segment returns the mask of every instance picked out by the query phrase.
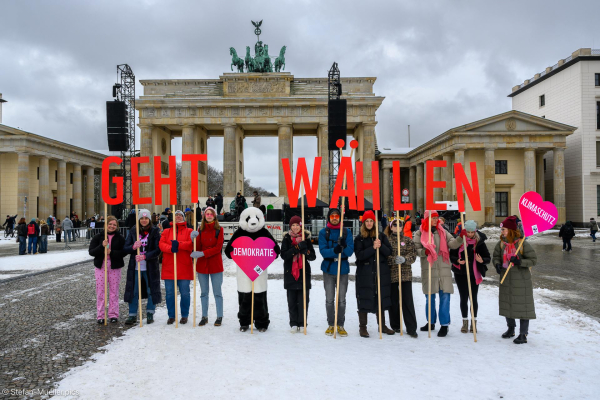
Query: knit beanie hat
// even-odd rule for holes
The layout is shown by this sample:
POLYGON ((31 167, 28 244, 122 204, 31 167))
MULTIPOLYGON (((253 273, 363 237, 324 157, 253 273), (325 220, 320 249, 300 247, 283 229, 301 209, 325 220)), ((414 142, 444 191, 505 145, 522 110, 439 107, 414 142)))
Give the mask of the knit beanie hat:
POLYGON ((502 228, 505 228, 517 231, 517 224, 516 217, 512 216, 508 217, 500 224, 501 229, 502 228))
POLYGON ((364 222, 368 219, 373 219, 371 220, 376 221, 374 212, 372 210, 368 210, 364 212, 362 220, 364 222))
POLYGON ((149 210, 147 209, 139 209, 138 212, 138 219, 140 219, 144 217, 147 218, 151 219, 151 214, 149 210))
POLYGON ((180 210, 176 210, 175 215, 179 214, 180 215, 184 218, 185 218, 185 216, 184 212, 180 210))
POLYGON ((465 222, 465 230, 469 232, 475 232, 477 229, 477 223, 473 220, 469 220, 465 222))
POLYGON ((301 217, 297 216, 293 216, 290 220, 290 226, 294 224, 300 224, 298 225, 302 226, 301 217))

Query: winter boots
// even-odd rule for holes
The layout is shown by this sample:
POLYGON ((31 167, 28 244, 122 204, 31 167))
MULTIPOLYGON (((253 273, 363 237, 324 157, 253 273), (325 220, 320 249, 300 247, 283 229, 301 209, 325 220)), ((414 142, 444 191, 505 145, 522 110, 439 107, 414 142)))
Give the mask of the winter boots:
POLYGON ((219 317, 215 320, 214 325, 214 326, 218 326, 217 327, 222 325, 222 317, 219 317))
POLYGON ((348 335, 348 334, 345 330, 343 326, 338 326, 337 333, 339 336, 343 337, 347 337, 348 335))
POLYGON ((518 344, 523 344, 527 343, 527 335, 523 334, 521 334, 515 339, 514 339, 513 343, 518 344))
MULTIPOLYGON (((420 331, 427 332, 428 330, 428 324, 425 324, 424 326, 420 328, 420 331)), ((431 331, 434 331, 435 329, 435 324, 431 324, 431 331)))
POLYGON ((333 336, 334 332, 334 326, 328 326, 327 330, 326 330, 325 334, 329 336, 333 336))
POLYGON ((477 326, 477 321, 475 317, 474 321, 471 322, 470 328, 470 332, 472 333, 474 332, 474 328, 477 329, 476 324, 477 326))
MULTIPOLYGON (((384 311, 381 315, 382 333, 389 335, 394 335, 395 333, 395 331, 387 327, 385 321, 385 313, 384 311)), ((377 318, 378 323, 379 322, 379 318, 378 314, 376 314, 377 318)))
POLYGON ((367 327, 368 313, 358 312, 359 320, 359 333, 361 337, 368 338, 369 334, 367 330, 367 327))
POLYGON ((153 319, 154 314, 152 313, 147 313, 147 324, 150 324, 154 322, 154 317, 153 319))
POLYGON ((186 324, 188 322, 188 318, 186 317, 182 317, 179 322, 181 324, 186 324))
POLYGON ((208 322, 208 318, 206 317, 202 317, 201 320, 198 325, 201 326, 203 326, 207 324, 208 322))
POLYGON ((441 326, 441 327, 437 335, 439 337, 446 337, 448 332, 448 326, 441 326))
POLYGON ((463 319, 463 324, 461 329, 461 333, 467 333, 468 331, 468 321, 467 319, 463 319))
POLYGON ((515 327, 509 327, 507 331, 506 332, 502 334, 502 338, 507 339, 515 336, 515 327))
POLYGON ((172 325, 175 321, 175 318, 169 318, 167 322, 168 325, 172 325))
POLYGON ((245 332, 249 330, 249 326, 245 325, 247 326, 241 326, 240 329, 241 332, 245 332))
POLYGON ((130 316, 126 319, 125 324, 126 325, 132 325, 136 324, 137 320, 137 316, 130 316))

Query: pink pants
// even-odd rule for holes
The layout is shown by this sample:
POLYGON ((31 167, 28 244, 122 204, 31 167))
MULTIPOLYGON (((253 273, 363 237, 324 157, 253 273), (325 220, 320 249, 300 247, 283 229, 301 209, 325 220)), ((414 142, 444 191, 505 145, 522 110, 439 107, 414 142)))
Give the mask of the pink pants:
MULTIPOLYGON (((109 304, 108 318, 119 318, 119 289, 121 277, 121 269, 111 269, 109 265, 108 272, 109 304)), ((101 268, 95 268, 96 287, 97 307, 97 319, 104 319, 104 262, 101 268)))

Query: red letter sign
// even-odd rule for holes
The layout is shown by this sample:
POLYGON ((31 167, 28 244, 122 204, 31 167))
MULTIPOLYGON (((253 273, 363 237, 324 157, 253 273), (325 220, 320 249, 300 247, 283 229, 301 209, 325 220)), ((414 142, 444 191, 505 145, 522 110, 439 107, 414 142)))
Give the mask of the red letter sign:
POLYGON ((162 178, 161 173, 161 156, 154 156, 154 177, 155 199, 155 205, 162 205, 162 185, 169 185, 169 204, 176 204, 177 195, 176 174, 176 160, 175 156, 169 156, 169 176, 166 178, 162 178))
POLYGON ((447 208, 445 203, 434 203, 433 196, 434 188, 445 188, 446 184, 445 181, 434 181, 433 175, 434 177, 433 169, 436 167, 446 167, 446 160, 431 160, 426 162, 426 210, 446 210, 447 208))
POLYGON ((344 196, 348 198, 349 204, 349 208, 356 211, 356 203, 352 165, 352 161, 350 157, 342 157, 339 168, 330 205, 330 208, 337 208, 337 206, 340 196, 344 196), (342 190, 343 178, 346 175, 347 183, 347 189, 342 190))
POLYGON ((301 186, 302 184, 306 193, 308 207, 315 207, 316 205, 317 191, 319 186, 319 182, 321 163, 321 157, 316 157, 314 161, 312 186, 308 175, 305 158, 300 158, 299 157, 294 186, 292 182, 289 159, 285 158, 281 160, 282 162, 283 169, 290 208, 294 208, 298 207, 298 198, 301 186))
POLYGON ((147 197, 141 198, 139 194, 139 183, 150 183, 150 176, 139 176, 138 165, 142 163, 149 163, 149 157, 147 156, 145 157, 133 157, 131 160, 131 169, 132 189, 133 201, 132 199, 134 205, 143 204, 148 204, 152 202, 152 197, 147 197))
POLYGON ((363 162, 357 162, 356 165, 357 185, 358 199, 358 210, 360 211, 364 210, 364 190, 371 190, 373 198, 373 210, 380 210, 379 184, 378 165, 377 161, 371 161, 372 183, 364 183, 363 172, 363 162))
POLYGON ((401 203, 401 182, 400 165, 400 161, 393 161, 393 192, 394 206, 394 210, 412 210, 413 208, 412 203, 401 203))
POLYGON ((207 160, 207 154, 182 154, 182 161, 191 161, 191 185, 192 183, 191 192, 191 203, 198 203, 198 162, 207 160))
POLYGON ((473 184, 471 187, 461 163, 454 163, 454 169, 457 195, 459 206, 459 212, 465 212, 464 195, 464 191, 466 190, 469 200, 474 211, 481 211, 481 205, 476 164, 475 162, 470 162, 471 176, 473 184))
POLYGON ((110 164, 115 163, 119 166, 122 162, 122 158, 114 156, 110 156, 105 158, 102 164, 102 199, 106 204, 115 205, 119 204, 123 202, 123 177, 114 176, 112 180, 112 183, 116 184, 116 197, 111 199, 110 194, 110 190, 109 186, 110 182, 110 164))

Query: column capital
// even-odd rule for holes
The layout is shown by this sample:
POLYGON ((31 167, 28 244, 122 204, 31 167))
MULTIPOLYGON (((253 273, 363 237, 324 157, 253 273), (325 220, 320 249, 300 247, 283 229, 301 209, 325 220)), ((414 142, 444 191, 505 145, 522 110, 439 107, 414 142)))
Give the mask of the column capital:
POLYGON ((277 123, 277 124, 279 128, 286 127, 290 127, 290 128, 292 127, 292 123, 284 122, 281 122, 277 123))
POLYGON ((225 128, 230 128, 234 127, 233 128, 237 127, 237 124, 235 123, 231 123, 227 122, 229 123, 224 123, 221 125, 225 128))
POLYGON ((524 151, 531 151, 533 152, 537 150, 536 148, 528 147, 524 148, 524 151))
POLYGON ((373 126, 377 125, 377 121, 365 121, 361 123, 363 124, 361 125, 366 126, 373 126))
POLYGON ((154 125, 151 123, 140 123, 136 125, 141 129, 146 128, 152 128, 154 125))
POLYGON ((495 147, 488 146, 484 147, 484 151, 494 151, 498 148, 495 147))

